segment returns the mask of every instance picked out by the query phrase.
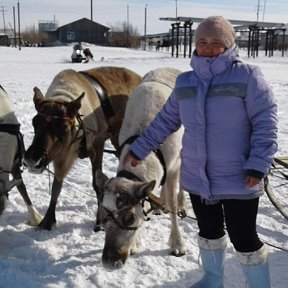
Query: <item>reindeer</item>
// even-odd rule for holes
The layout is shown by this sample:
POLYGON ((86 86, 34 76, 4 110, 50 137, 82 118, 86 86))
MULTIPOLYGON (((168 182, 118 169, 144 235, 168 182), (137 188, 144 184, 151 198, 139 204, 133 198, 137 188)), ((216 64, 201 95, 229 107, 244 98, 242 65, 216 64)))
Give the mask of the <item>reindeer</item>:
POLYGON ((170 212, 171 226, 171 231, 169 240, 170 254, 178 256, 185 254, 185 245, 180 232, 177 216, 178 211, 186 213, 186 203, 183 190, 181 188, 177 197, 177 188, 179 181, 179 172, 181 141, 183 132, 182 128, 168 137, 158 150, 150 153, 147 158, 135 167, 123 162, 123 158, 129 150, 129 147, 136 137, 145 129, 162 107, 171 93, 175 83, 176 78, 180 71, 170 68, 154 69, 146 74, 140 84, 129 99, 119 136, 120 150, 119 164, 116 177, 110 179, 100 170, 96 172, 96 181, 103 196, 103 201, 101 205, 101 222, 105 231, 105 241, 102 259, 104 266, 111 268, 119 268, 123 266, 129 255, 137 252, 138 242, 137 238, 139 229, 142 224, 146 214, 142 206, 144 200, 156 199, 157 207, 164 207, 170 212), (157 197, 157 189, 162 184, 160 201, 157 197))
POLYGON ((42 221, 42 216, 33 205, 29 197, 21 175, 22 155, 24 153, 24 149, 22 135, 20 132, 20 125, 14 112, 13 105, 8 95, 0 85, 0 144, 1 142, 0 151, 0 215, 2 215, 5 208, 8 196, 8 192, 15 186, 16 186, 22 197, 27 207, 28 213, 28 220, 27 225, 36 226, 42 221), (9 175, 12 175, 13 179, 9 180, 9 175))
MULTIPOLYGON (((39 88, 35 87, 33 99, 37 113, 32 121, 35 133, 32 143, 25 154, 24 163, 30 172, 41 173, 51 161, 54 167, 54 178, 52 186, 52 192, 49 206, 44 218, 39 225, 39 228, 50 230, 56 226, 55 209, 64 179, 76 159, 89 157, 92 165, 93 185, 98 199, 101 199, 95 181, 95 171, 102 168, 102 161, 105 142, 108 138, 117 150, 118 146, 118 135, 124 116, 127 100, 141 80, 140 76, 129 69, 114 67, 101 67, 79 72, 69 69, 61 72, 54 78, 44 97, 39 88)), ((97 217, 94 229, 95 232, 100 230, 99 222, 97 217)))

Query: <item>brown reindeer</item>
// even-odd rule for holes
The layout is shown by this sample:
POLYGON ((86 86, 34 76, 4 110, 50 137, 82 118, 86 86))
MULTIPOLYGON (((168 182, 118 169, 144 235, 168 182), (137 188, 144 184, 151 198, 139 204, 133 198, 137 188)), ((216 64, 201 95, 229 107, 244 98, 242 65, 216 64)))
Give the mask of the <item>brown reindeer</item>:
MULTIPOLYGON (((89 157, 92 165, 93 187, 96 192, 99 201, 100 197, 95 181, 95 171, 102 168, 102 161, 105 141, 109 138, 116 149, 118 148, 118 135, 124 116, 127 100, 141 80, 140 76, 132 71, 125 68, 111 67, 101 67, 79 72, 72 70, 65 70, 59 73, 54 79, 47 91, 45 98, 37 87, 34 88, 34 102, 37 114, 33 119, 33 123, 35 133, 33 141, 24 156, 24 163, 32 173, 42 173, 49 163, 53 161, 54 171, 54 176, 51 199, 47 212, 39 227, 50 231, 56 223, 55 211, 58 197, 62 188, 63 181, 77 157, 89 157)), ((94 231, 98 231, 100 226, 97 216, 94 231)))

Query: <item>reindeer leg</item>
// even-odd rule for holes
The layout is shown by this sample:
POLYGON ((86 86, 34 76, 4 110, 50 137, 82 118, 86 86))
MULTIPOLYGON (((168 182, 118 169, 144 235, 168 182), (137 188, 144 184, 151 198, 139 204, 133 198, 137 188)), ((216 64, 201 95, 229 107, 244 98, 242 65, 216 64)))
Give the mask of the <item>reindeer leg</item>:
POLYGON ((24 184, 21 176, 17 179, 21 179, 22 181, 18 186, 17 184, 17 188, 23 199, 25 203, 27 208, 28 216, 27 224, 30 226, 35 226, 39 225, 39 224, 43 218, 43 217, 41 214, 32 203, 27 192, 27 190, 25 184, 24 184))
POLYGON ((101 203, 103 199, 103 195, 101 195, 100 190, 96 182, 96 173, 97 169, 102 171, 102 165, 104 149, 105 140, 102 141, 97 141, 97 143, 94 147, 94 151, 88 151, 88 155, 90 159, 92 167, 92 174, 93 188, 96 193, 98 207, 97 210, 96 218, 96 222, 93 229, 94 233, 102 230, 100 223, 100 203, 101 203))
POLYGON ((31 226, 38 226, 41 221, 43 217, 34 206, 31 201, 21 175, 21 171, 20 169, 19 162, 18 161, 13 167, 11 172, 14 179, 21 180, 21 182, 17 185, 16 186, 26 205, 28 214, 28 219, 27 224, 31 226))
POLYGON ((58 179, 54 177, 53 183, 52 186, 52 193, 49 206, 44 218, 38 226, 40 229, 51 230, 56 226, 56 219, 55 212, 57 201, 61 191, 63 183, 63 180, 56 180, 58 179))
POLYGON ((181 256, 186 253, 186 249, 185 244, 180 231, 177 213, 178 208, 177 197, 178 172, 179 171, 173 171, 168 175, 166 182, 162 188, 166 196, 166 207, 169 212, 170 210, 171 230, 169 240, 170 254, 176 256, 181 256))
POLYGON ((178 212, 182 217, 186 217, 188 215, 187 204, 186 196, 184 191, 180 184, 179 185, 179 190, 177 200, 178 198, 178 212))

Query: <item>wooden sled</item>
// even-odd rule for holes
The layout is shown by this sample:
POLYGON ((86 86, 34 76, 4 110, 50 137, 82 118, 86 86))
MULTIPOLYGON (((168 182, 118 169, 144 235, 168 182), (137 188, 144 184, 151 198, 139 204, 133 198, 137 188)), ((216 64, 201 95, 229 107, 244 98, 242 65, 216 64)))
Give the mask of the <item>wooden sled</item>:
MULTIPOLYGON (((280 213, 284 218, 288 220, 288 211, 287 204, 282 203, 277 195, 280 193, 287 193, 287 199, 288 197, 287 188, 284 187, 288 185, 288 157, 275 157, 269 174, 264 180, 264 188, 267 195, 269 199, 274 206, 280 213)), ((287 202, 288 203, 288 199, 287 202)))

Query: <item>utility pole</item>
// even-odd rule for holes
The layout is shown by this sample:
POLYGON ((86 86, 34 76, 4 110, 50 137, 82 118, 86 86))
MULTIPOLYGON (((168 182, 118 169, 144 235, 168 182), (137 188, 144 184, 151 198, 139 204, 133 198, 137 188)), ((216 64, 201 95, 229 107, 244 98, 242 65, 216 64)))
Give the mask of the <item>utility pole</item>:
POLYGON ((146 50, 146 42, 147 28, 147 8, 148 4, 146 4, 145 6, 145 10, 144 25, 144 50, 146 50))
POLYGON ((265 13, 266 11, 265 12, 266 8, 266 0, 264 2, 263 12, 262 17, 262 22, 264 22, 265 13))
POLYGON ((129 25, 129 5, 127 5, 127 28, 129 25))
POLYGON ((5 17, 5 11, 4 6, 2 6, 2 10, 3 22, 3 30, 4 34, 6 34, 6 30, 5 17))
POLYGON ((257 14, 257 24, 259 20, 260 3, 260 0, 258 0, 257 9, 256 16, 257 14))
POLYGON ((129 46, 129 5, 127 5, 127 49, 129 46))
POLYGON ((19 40, 19 50, 21 50, 21 40, 20 25, 20 5, 19 0, 18 1, 17 5, 18 11, 18 26, 19 40))
POLYGON ((16 29, 16 25, 15 10, 15 6, 13 6, 13 16, 14 28, 13 32, 14 36, 14 45, 16 49, 17 47, 17 40, 16 29))
POLYGON ((91 21, 93 21, 93 0, 91 0, 91 21))
POLYGON ((176 8, 175 6, 176 10, 175 12, 177 13, 175 14, 177 19, 178 15, 178 3, 177 2, 179 1, 175 0, 176 2, 176 8))

